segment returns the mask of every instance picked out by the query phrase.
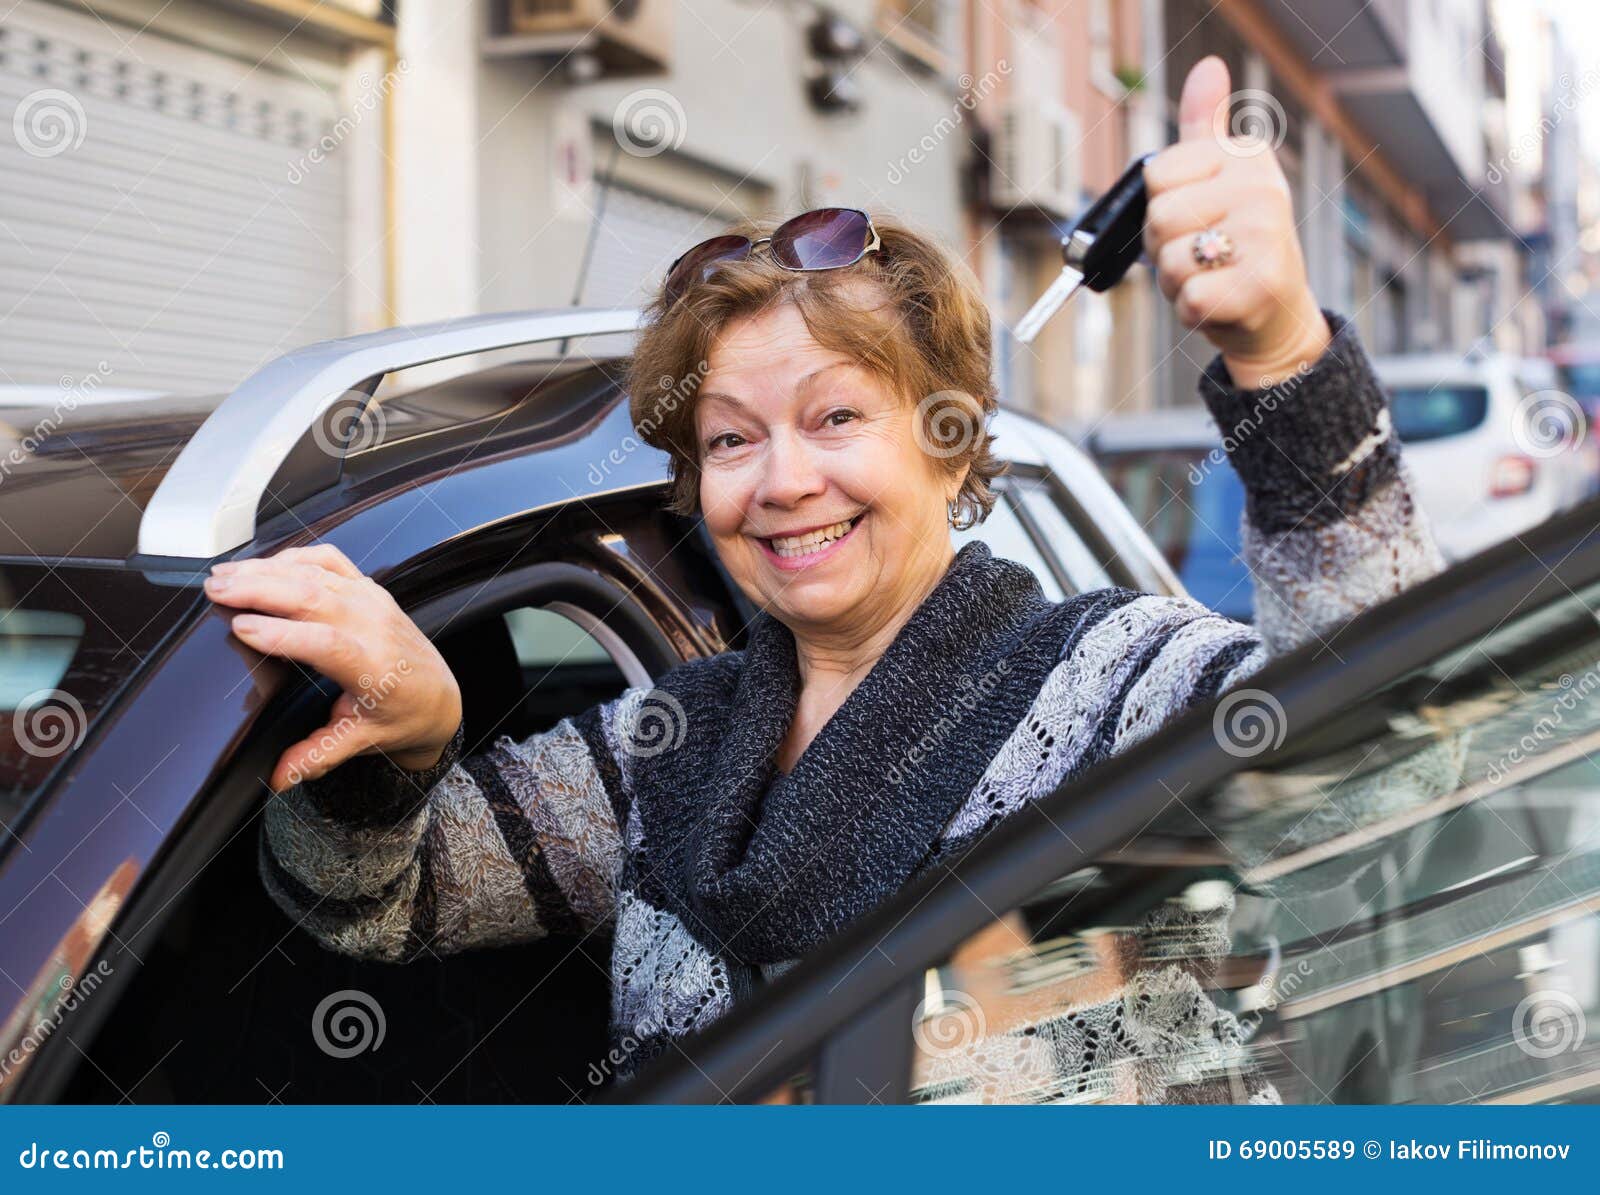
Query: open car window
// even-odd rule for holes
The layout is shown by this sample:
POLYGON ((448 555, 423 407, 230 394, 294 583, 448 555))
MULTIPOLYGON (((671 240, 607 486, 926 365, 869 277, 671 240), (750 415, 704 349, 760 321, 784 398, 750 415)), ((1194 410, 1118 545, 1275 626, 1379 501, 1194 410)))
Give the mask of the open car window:
MULTIPOLYGON (((248 800, 241 824, 225 831, 215 851, 179 850, 171 864, 199 869, 162 912, 166 922, 138 945, 140 965, 120 997, 96 996, 97 1001, 117 1000, 99 1033, 80 1033, 72 1017, 53 1033, 49 1045, 74 1067, 61 1097, 65 1102, 298 1103, 563 1102, 596 1089, 590 1069, 607 1048, 606 942, 557 938, 443 956, 427 951, 405 967, 335 955, 295 928, 268 896, 258 873, 256 803, 248 800), (345 1035, 358 1020, 365 1026, 358 1050, 345 1035)), ((519 739, 621 693, 639 660, 625 648, 615 657, 607 644, 630 611, 616 598, 580 605, 535 594, 509 610, 466 610, 434 639, 461 681, 469 739, 483 743, 505 733, 519 739)), ((239 781, 254 795, 261 783, 253 771, 239 781)))
POLYGON ((1600 705, 1600 586, 1506 618, 1488 635, 1353 701, 1342 714, 1313 726, 1289 726, 1270 693, 1245 688, 1223 697, 1212 721, 1220 745, 1251 764, 1209 792, 1189 792, 1175 779, 1169 805, 1134 838, 998 916, 926 973, 912 1033, 910 1095, 913 1102, 1325 1102, 1412 1103, 1592 1101, 1600 1091, 1600 705))

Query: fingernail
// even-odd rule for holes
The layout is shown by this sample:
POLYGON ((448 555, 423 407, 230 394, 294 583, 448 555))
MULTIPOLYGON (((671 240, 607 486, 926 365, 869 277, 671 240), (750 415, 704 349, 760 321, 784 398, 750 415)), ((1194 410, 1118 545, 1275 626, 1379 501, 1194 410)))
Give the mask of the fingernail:
POLYGON ((213 576, 235 571, 237 567, 237 562, 220 562, 211 566, 211 572, 213 576))
POLYGON ((261 628, 260 618, 250 615, 240 615, 232 618, 231 625, 234 633, 247 634, 258 632, 261 628))
POLYGON ((212 575, 205 580, 205 587, 212 592, 219 592, 228 588, 232 582, 225 576, 212 575))

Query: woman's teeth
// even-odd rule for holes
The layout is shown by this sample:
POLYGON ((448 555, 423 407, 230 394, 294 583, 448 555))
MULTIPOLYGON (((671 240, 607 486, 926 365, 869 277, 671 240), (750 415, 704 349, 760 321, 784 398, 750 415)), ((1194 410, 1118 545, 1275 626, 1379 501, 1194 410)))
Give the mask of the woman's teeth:
POLYGON ((781 557, 792 557, 808 555, 822 550, 829 544, 845 535, 852 528, 854 520, 845 520, 826 528, 793 537, 774 537, 769 541, 774 551, 781 557))

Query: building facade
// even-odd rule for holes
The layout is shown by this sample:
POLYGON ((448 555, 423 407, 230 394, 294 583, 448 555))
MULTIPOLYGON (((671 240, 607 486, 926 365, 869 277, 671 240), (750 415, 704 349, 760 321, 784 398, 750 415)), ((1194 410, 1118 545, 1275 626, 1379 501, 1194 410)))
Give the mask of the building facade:
POLYGON ((1218 53, 1233 71, 1235 126, 1270 138, 1290 180, 1313 286, 1327 305, 1350 313, 1375 352, 1463 348, 1486 336, 1510 351, 1536 351, 1562 300, 1548 266, 1580 249, 1582 174, 1576 117, 1519 131, 1554 138, 1533 168, 1510 135, 1531 61, 1541 65, 1537 113, 1546 118, 1578 72, 1552 36, 1530 46, 1480 0, 843 0, 825 6, 740 0, 564 0, 19 0, 0 21, 0 92, 11 109, 13 136, 0 142, 0 383, 43 385, 106 360, 116 384, 206 392, 226 389, 271 356, 314 339, 480 311, 639 302, 681 250, 737 219, 839 204, 899 214, 964 251, 994 310, 997 376, 1006 400, 1072 428, 1112 414, 1190 402, 1210 346, 1178 327, 1144 267, 1103 296, 1084 291, 1026 347, 1009 330, 1059 272, 1061 235, 1133 158, 1175 137, 1177 96, 1190 66, 1218 53))

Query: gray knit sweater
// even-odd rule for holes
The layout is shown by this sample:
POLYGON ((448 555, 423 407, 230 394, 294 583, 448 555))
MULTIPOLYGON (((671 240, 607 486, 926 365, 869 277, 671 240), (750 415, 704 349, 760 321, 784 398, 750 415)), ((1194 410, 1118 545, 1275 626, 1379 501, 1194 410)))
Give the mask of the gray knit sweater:
MULTIPOLYGON (((1129 749, 1181 713, 1250 677, 1269 658, 1331 629, 1443 567, 1424 518, 1414 505, 1384 398, 1351 324, 1327 311, 1334 343, 1307 372, 1274 390, 1237 391, 1218 356, 1200 386, 1247 492, 1242 549, 1255 584, 1255 626, 1237 623, 1188 600, 1112 589, 1041 604, 1017 567, 969 544, 930 603, 961 613, 951 621, 977 629, 944 640, 933 614, 919 608, 910 628, 788 778, 777 775, 769 758, 794 680, 782 629, 770 618, 745 651, 682 664, 651 687, 639 687, 518 743, 503 735, 488 751, 462 761, 459 736, 436 768, 412 774, 366 756, 271 800, 264 818, 260 866, 270 894, 296 922, 331 949, 381 961, 526 941, 552 933, 611 937, 612 1033, 628 1074, 713 1021, 797 956, 926 868, 939 866, 998 822, 1103 757, 1129 749), (965 695, 966 724, 932 706, 886 722, 877 710, 954 690, 965 695), (933 744, 925 782, 902 784, 900 773, 935 720, 958 728, 933 744), (1005 676, 991 701, 979 677, 1005 676)), ((1120 992, 1086 1007, 1058 1007, 1029 1029, 939 1056, 926 1090, 970 1098, 1196 1100, 1277 1098, 1244 1064, 1237 1024, 1205 994, 1209 967, 1227 950, 1226 909, 1195 915, 1168 904, 1127 935, 1120 992)))

